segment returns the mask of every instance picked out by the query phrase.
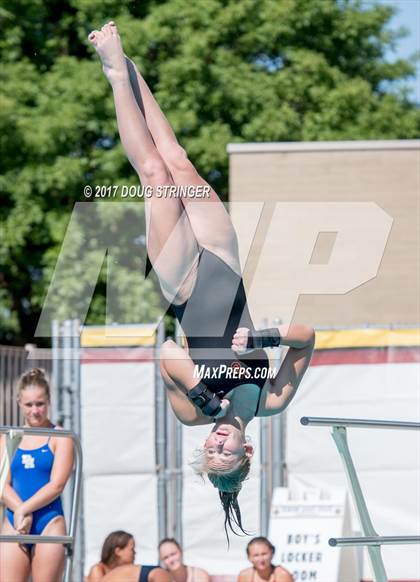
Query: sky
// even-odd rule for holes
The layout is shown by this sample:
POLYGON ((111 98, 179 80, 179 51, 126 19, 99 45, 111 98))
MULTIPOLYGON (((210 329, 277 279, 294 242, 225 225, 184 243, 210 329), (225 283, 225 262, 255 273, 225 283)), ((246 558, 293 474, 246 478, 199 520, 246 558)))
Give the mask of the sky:
MULTIPOLYGON (((391 51, 388 55, 388 59, 391 61, 401 58, 407 58, 417 51, 420 51, 420 0, 379 0, 379 3, 396 6, 398 8, 398 12, 389 23, 392 28, 398 28, 403 26, 409 30, 409 35, 405 38, 399 41, 395 52, 391 51)), ((417 76, 411 80, 409 84, 412 89, 413 98, 420 104, 420 63, 417 63, 417 76)))

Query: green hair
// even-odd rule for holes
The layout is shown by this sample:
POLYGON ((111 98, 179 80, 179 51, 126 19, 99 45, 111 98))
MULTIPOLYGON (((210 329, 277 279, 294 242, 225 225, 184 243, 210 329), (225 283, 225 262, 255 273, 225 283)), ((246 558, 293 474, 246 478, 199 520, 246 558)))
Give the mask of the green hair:
POLYGON ((196 473, 201 476, 207 474, 208 479, 219 492, 219 496, 225 516, 224 525, 226 536, 229 544, 229 530, 236 535, 242 535, 237 530, 248 536, 249 534, 242 525, 242 518, 238 500, 238 496, 241 489, 243 481, 247 479, 250 471, 250 458, 245 454, 234 467, 230 467, 216 468, 211 466, 205 456, 205 451, 200 448, 196 459, 190 463, 196 473))

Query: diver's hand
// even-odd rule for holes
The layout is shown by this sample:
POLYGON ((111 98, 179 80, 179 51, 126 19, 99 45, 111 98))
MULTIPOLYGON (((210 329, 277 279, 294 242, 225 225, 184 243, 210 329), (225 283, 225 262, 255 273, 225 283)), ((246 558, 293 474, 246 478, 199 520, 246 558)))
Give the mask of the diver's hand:
POLYGON ((221 411, 213 418, 218 419, 223 418, 226 414, 231 404, 230 400, 223 398, 220 405, 221 411))
POLYGON ((232 339, 232 344, 231 349, 239 355, 241 355, 249 352, 253 350, 248 348, 247 346, 250 329, 248 328, 238 328, 235 333, 232 339))
POLYGON ((22 510, 20 505, 14 512, 14 528, 21 534, 26 534, 30 531, 32 523, 32 514, 25 514, 22 510))
POLYGON ((21 534, 25 535, 30 533, 31 528, 33 519, 31 514, 24 516, 23 520, 22 520, 20 529, 18 530, 20 534, 21 534))

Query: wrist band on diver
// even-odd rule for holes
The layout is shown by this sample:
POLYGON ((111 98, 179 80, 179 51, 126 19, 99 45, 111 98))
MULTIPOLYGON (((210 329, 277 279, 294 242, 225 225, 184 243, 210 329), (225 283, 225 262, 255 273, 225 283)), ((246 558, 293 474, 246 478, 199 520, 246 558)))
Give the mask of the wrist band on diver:
POLYGON ((277 328, 269 328, 264 330, 254 331, 248 335, 247 344, 247 349, 257 349, 274 347, 278 347, 281 342, 281 337, 279 332, 277 328))
POLYGON ((209 389, 207 387, 202 381, 196 386, 187 392, 188 397, 206 416, 213 417, 221 412, 221 402, 220 398, 209 389))

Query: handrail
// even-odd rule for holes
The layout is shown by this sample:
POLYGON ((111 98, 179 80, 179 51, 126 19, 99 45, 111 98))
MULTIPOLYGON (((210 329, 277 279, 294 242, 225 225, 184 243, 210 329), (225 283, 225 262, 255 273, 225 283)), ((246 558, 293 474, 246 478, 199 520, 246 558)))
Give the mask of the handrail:
POLYGON ((420 536, 367 536, 365 537, 333 538, 329 538, 329 545, 333 547, 340 546, 363 546, 396 545, 400 545, 420 543, 420 536))
POLYGON ((0 434, 21 433, 38 436, 43 435, 48 436, 72 438, 75 448, 75 464, 73 496, 70 515, 69 532, 69 536, 28 535, 0 535, 0 542, 13 543, 53 543, 64 544, 66 547, 66 558, 65 569, 63 577, 63 582, 71 582, 72 560, 74 551, 76 527, 81 490, 83 462, 83 456, 81 444, 79 437, 72 431, 63 429, 53 429, 10 426, 0 426, 0 434))
POLYGON ((351 455, 347 440, 347 427, 358 428, 372 428, 420 430, 420 423, 416 422, 361 419, 310 417, 305 416, 300 419, 301 424, 305 426, 327 426, 332 427, 332 436, 342 459, 364 536, 347 538, 331 538, 328 543, 332 546, 366 546, 369 554, 376 582, 389 582, 381 554, 381 545, 416 543, 420 543, 420 536, 379 536, 373 527, 353 461, 351 455))
POLYGON ((5 425, 0 427, 0 434, 6 434, 12 431, 18 432, 20 431, 24 433, 35 436, 52 436, 69 437, 74 439, 74 440, 78 439, 77 435, 72 431, 64 429, 56 429, 36 428, 17 426, 11 426, 5 425))
POLYGON ((398 421, 380 420, 358 419, 336 418, 314 417, 307 417, 305 416, 300 419, 301 424, 305 426, 311 425, 314 426, 326 426, 347 427, 370 428, 396 429, 413 430, 420 430, 420 422, 398 421))
POLYGON ((16 543, 17 536, 19 539, 20 544, 32 543, 30 544, 39 543, 54 543, 58 544, 71 545, 73 542, 73 538, 70 536, 59 536, 37 535, 30 535, 22 534, 18 536, 9 534, 5 534, 0 536, 1 543, 2 542, 16 543))

